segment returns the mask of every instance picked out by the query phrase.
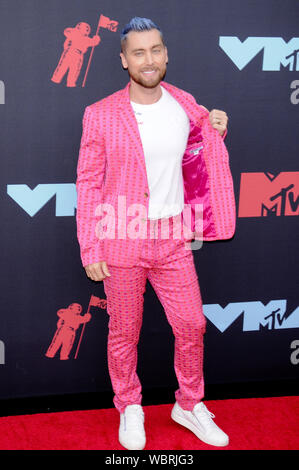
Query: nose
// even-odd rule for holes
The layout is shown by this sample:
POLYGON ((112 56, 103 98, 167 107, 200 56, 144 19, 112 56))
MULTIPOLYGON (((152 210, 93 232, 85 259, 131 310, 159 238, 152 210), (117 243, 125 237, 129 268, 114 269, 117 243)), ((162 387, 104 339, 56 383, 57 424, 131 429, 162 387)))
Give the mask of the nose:
POLYGON ((145 57, 145 63, 148 65, 152 65, 153 63, 153 56, 151 51, 147 51, 145 57))

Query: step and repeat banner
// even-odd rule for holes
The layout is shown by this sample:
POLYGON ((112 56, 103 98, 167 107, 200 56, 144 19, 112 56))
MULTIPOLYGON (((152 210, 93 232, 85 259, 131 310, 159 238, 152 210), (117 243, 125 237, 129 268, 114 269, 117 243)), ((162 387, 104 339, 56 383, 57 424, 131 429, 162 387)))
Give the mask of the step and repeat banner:
MULTIPOLYGON (((10 398, 111 391, 107 362, 108 317, 103 283, 89 280, 82 266, 76 232, 76 171, 85 107, 126 86, 129 78, 120 61, 120 31, 133 16, 149 17, 162 28, 169 55, 169 63, 165 80, 189 92, 206 108, 224 110, 229 116, 228 134, 225 141, 229 154, 237 207, 236 232, 232 240, 205 242, 201 248, 193 251, 207 320, 204 367, 206 384, 223 384, 296 379, 299 366, 298 250, 299 180, 298 151, 299 79, 299 1, 177 0, 47 0, 0 0, 0 129, 1 233, 0 398, 10 398)), ((144 389, 177 388, 177 383, 173 367, 174 340, 163 310, 151 285, 147 283, 139 351, 138 373, 144 389)))

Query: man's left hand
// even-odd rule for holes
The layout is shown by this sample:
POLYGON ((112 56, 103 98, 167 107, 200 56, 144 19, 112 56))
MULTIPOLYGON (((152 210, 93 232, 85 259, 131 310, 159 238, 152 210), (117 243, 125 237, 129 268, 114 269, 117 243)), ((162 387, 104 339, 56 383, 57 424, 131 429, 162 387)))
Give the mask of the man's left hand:
POLYGON ((215 109, 213 109, 209 114, 209 119, 211 123, 212 127, 218 130, 221 136, 223 136, 227 128, 228 118, 227 114, 223 111, 215 109))

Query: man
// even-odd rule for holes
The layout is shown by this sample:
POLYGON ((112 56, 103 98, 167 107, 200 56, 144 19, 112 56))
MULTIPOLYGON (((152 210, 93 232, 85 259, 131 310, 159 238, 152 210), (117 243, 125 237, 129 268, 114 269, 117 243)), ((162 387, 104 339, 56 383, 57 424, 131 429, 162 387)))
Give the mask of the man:
POLYGON ((134 17, 122 32, 120 56, 123 68, 128 70, 130 81, 125 88, 86 108, 83 120, 83 129, 78 166, 77 190, 78 196, 77 223, 82 262, 88 277, 95 281, 104 281, 109 318, 108 352, 108 367, 115 396, 113 401, 120 414, 119 441, 127 449, 144 449, 146 441, 140 382, 136 373, 138 340, 142 322, 143 298, 147 278, 152 285, 164 309, 175 336, 174 366, 179 385, 171 415, 173 420, 191 430, 198 438, 211 445, 226 446, 230 438, 213 422, 213 416, 202 401, 204 395, 203 366, 203 337, 206 325, 197 275, 189 242, 199 230, 194 218, 197 202, 203 209, 202 240, 231 239, 235 229, 235 210, 232 180, 228 163, 228 155, 223 141, 226 131, 228 118, 225 112, 218 110, 209 111, 197 104, 191 95, 163 81, 168 61, 168 55, 161 30, 150 19, 134 17), (192 206, 191 236, 176 229, 183 219, 184 203, 192 206), (137 236, 134 216, 139 213, 137 236))

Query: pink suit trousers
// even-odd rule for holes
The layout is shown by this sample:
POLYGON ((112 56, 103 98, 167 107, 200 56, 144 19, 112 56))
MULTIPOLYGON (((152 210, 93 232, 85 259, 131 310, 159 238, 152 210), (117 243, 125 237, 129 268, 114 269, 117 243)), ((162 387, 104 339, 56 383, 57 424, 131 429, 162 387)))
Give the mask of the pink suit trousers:
POLYGON ((142 249, 137 263, 132 267, 125 267, 108 265, 111 276, 104 279, 104 288, 107 300, 107 311, 109 315, 108 353, 108 367, 114 393, 114 405, 121 414, 129 404, 142 404, 141 384, 136 372, 137 366, 137 347, 142 323, 145 286, 148 279, 164 309, 168 321, 175 337, 174 366, 179 388, 175 393, 175 398, 183 409, 190 410, 204 397, 203 358, 203 338, 206 328, 206 320, 204 316, 201 295, 192 250, 186 248, 186 243, 183 237, 174 234, 174 226, 182 218, 181 214, 167 219, 147 220, 146 236, 142 241, 142 249))

